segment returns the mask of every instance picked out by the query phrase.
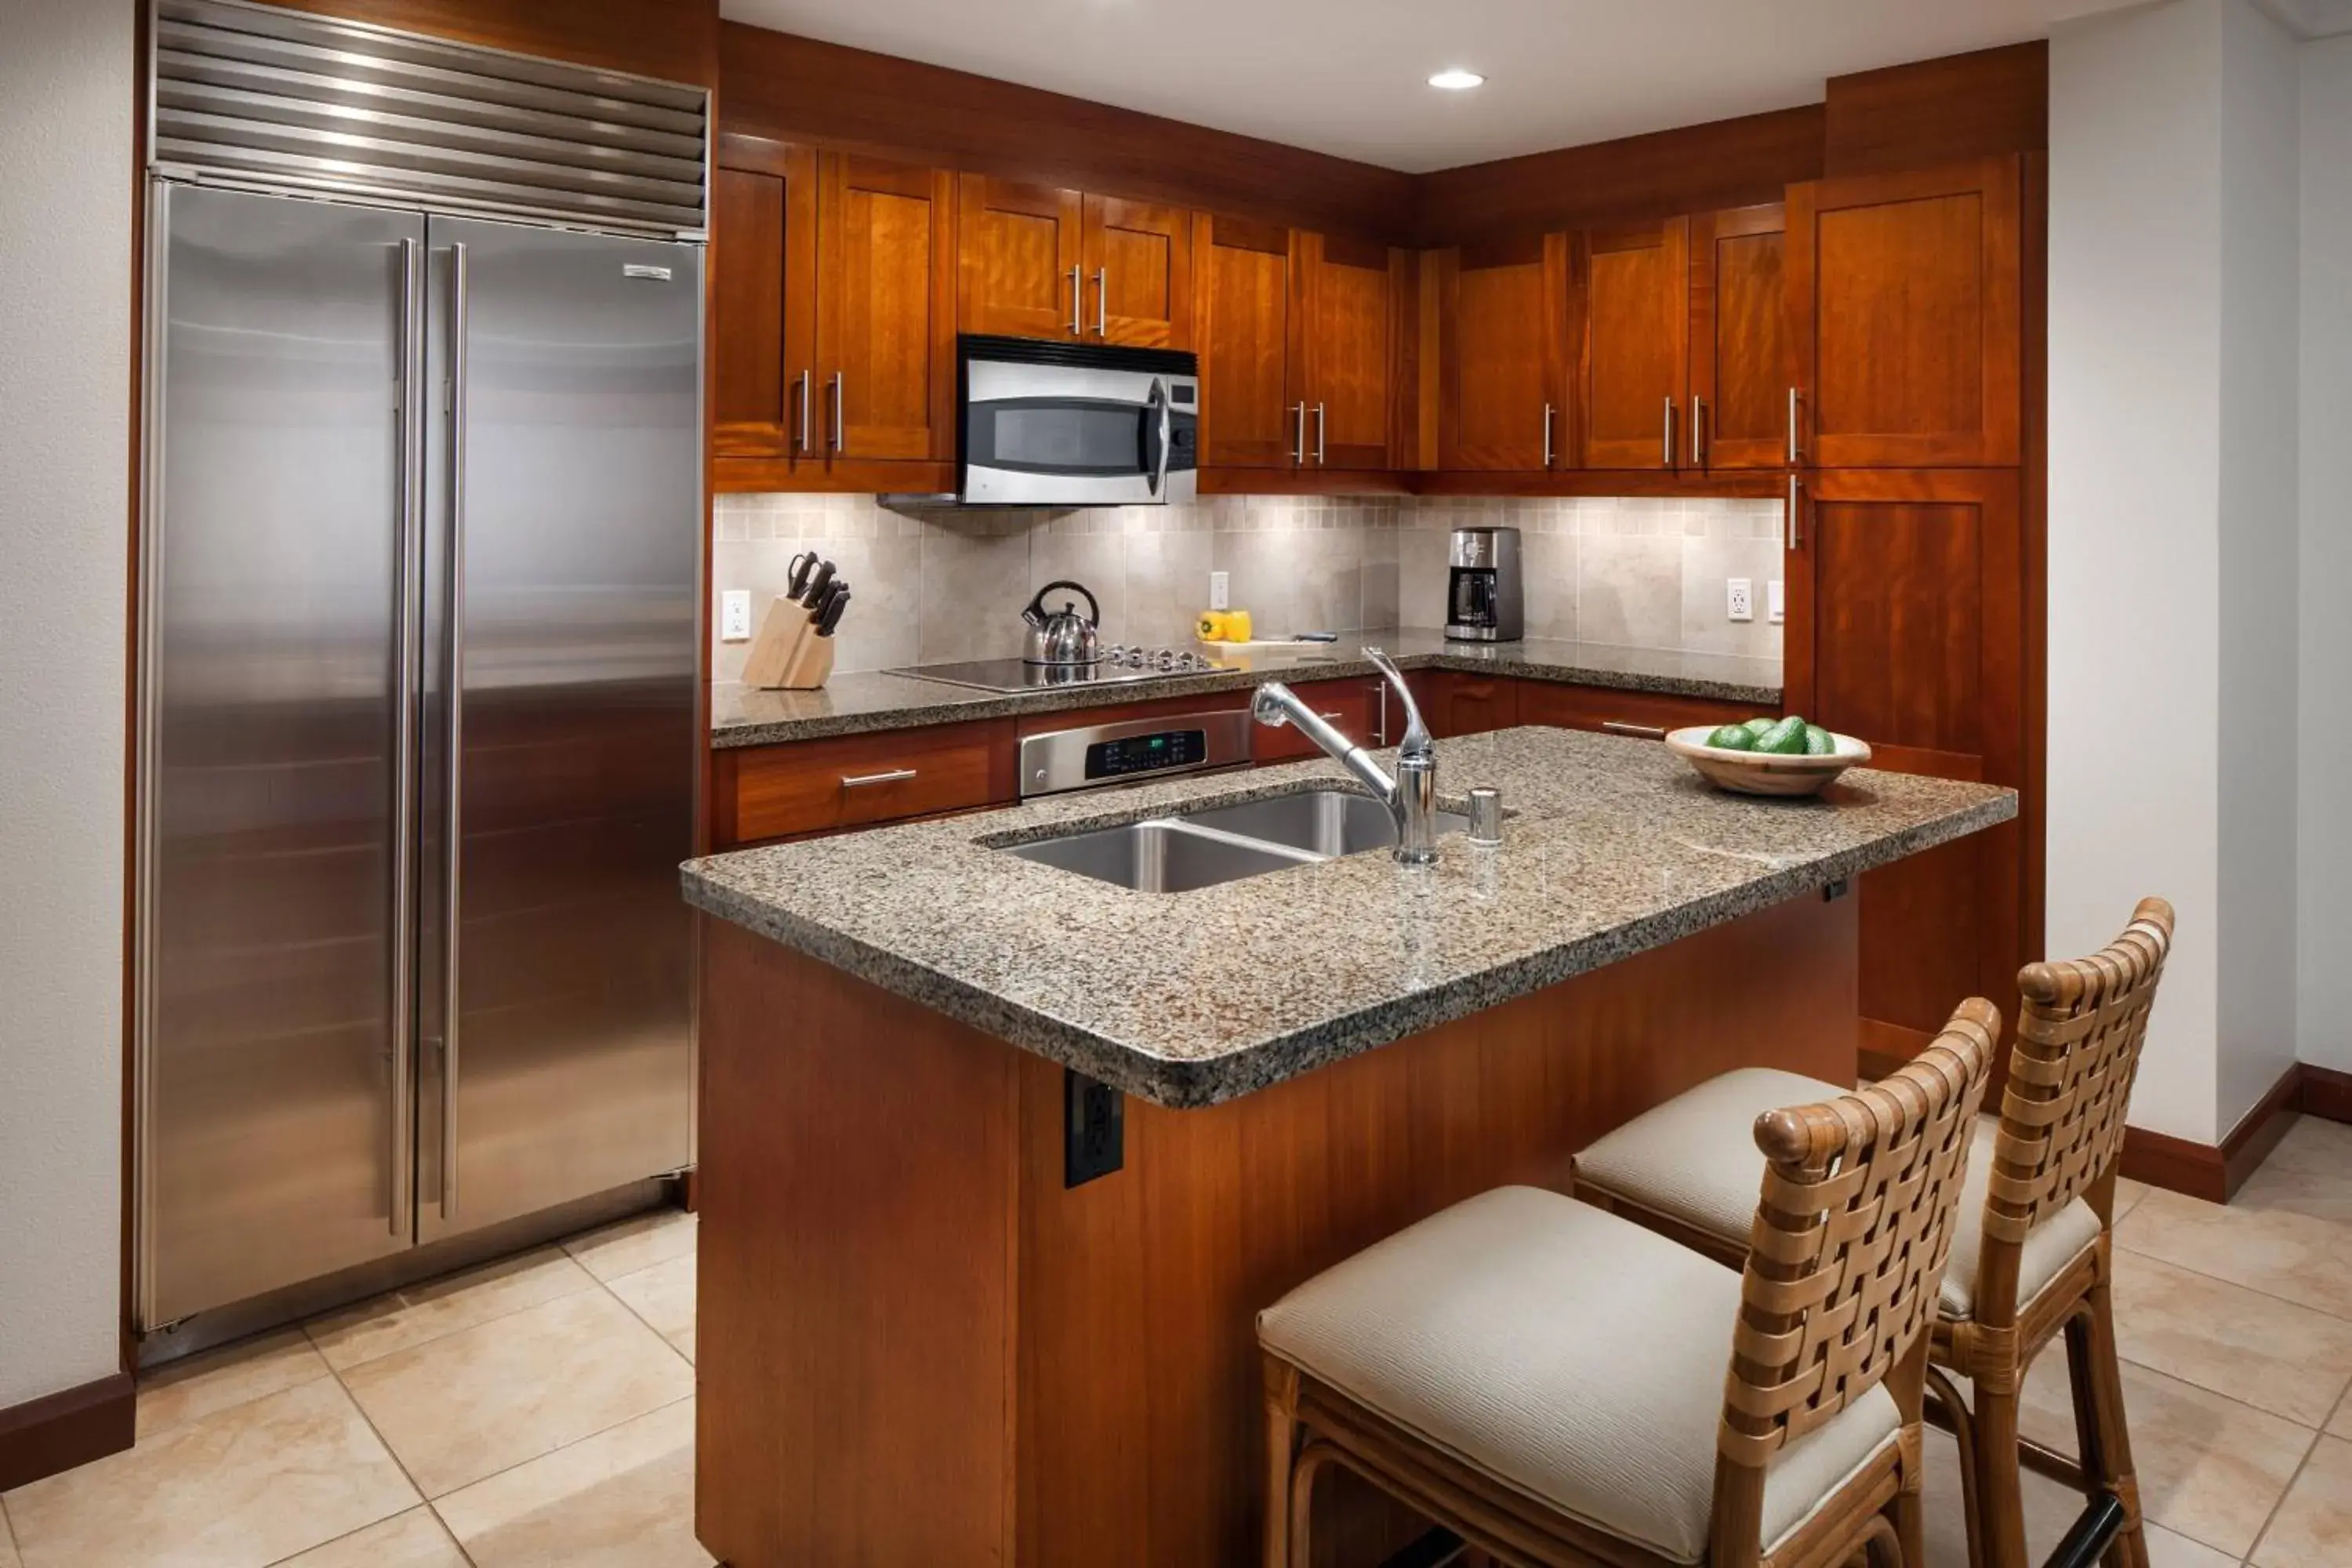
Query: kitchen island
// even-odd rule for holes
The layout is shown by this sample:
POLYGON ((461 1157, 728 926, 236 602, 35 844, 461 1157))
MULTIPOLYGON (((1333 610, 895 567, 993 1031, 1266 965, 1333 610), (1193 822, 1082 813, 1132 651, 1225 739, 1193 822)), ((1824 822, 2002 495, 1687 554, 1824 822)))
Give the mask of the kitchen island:
MULTIPOLYGON (((1446 837, 1437 865, 1407 869, 1378 851, 1310 861, 1181 894, 1141 892, 1022 857, 1022 847, 1216 805, 1349 785, 1328 762, 1176 780, 720 857, 687 867, 686 894, 703 912, 698 1531, 731 1568, 814 1563, 1224 1564, 1254 1559, 1262 1464, 1254 1313, 1312 1274, 1434 1210, 1505 1182, 1563 1186, 1576 1148, 1714 1072, 1755 1063, 1843 1080, 1855 1072, 1857 936, 1851 878, 2013 816, 2014 795, 1980 785, 1856 770, 1816 801, 1759 801, 1714 793, 1654 742, 1529 727, 1440 742, 1441 795, 1493 784, 1512 813, 1499 849, 1446 837)), ((1379 1561, 1416 1527, 1363 1492, 1328 1487, 1332 1561, 1379 1561)))

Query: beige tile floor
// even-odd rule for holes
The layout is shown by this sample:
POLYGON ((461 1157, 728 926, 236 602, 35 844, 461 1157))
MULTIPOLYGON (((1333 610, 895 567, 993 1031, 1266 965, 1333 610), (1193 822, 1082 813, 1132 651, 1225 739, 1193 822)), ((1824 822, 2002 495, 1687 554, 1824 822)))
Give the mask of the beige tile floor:
MULTIPOLYGON (((0 1568, 706 1568, 691 1531, 695 1221, 675 1213, 633 1221, 354 1308, 174 1368, 142 1387, 135 1449, 0 1497, 0 1568)), ((2119 1200, 2117 1310, 2132 1431, 2156 1568, 2352 1568, 2352 1128, 2305 1119, 2229 1208, 2129 1186, 2119 1200)), ((1930 1434, 1928 1568, 1966 1563, 1956 1464, 1948 1437, 1930 1434)), ((2027 1429, 2056 1446, 2072 1447, 2062 1355, 2039 1362, 2028 1384, 2027 1429)), ((2070 1492, 2028 1473, 2028 1534, 2037 1560, 2053 1547, 2081 1505, 2070 1492)))

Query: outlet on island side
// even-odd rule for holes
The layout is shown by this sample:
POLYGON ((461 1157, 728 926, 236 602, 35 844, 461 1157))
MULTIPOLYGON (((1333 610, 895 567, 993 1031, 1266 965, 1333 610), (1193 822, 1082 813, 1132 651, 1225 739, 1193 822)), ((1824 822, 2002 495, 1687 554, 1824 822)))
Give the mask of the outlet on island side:
POLYGON ((1750 622, 1754 619, 1753 585, 1751 578, 1732 578, 1727 580, 1727 612, 1728 620, 1738 623, 1750 622))

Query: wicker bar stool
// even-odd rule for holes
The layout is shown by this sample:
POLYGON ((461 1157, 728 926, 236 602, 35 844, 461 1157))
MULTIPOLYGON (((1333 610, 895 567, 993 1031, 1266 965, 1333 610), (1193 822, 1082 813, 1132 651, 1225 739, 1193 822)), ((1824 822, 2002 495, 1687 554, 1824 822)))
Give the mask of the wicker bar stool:
MULTIPOLYGON (((2020 1467, 2026 1464, 2082 1490, 2090 1502, 2075 1534, 2108 1537, 2105 1560, 2120 1568, 2143 1568, 2147 1562, 2118 1371, 2111 1304, 2113 1200, 2127 1109, 2149 1015, 2171 942, 2175 912, 2163 899, 2147 899, 2116 941, 2089 959, 2033 964, 2021 971, 2019 1032, 1998 1123, 1979 1127, 1933 1336, 1928 1380, 1937 1415, 1959 1438, 1971 1568, 2026 1568, 2020 1467), (2067 1343, 2080 1459, 2020 1440, 2019 1400, 2026 1368, 2062 1332, 2067 1343), (1974 1400, 1964 1399, 1953 1378, 1969 1382, 1974 1400)), ((1733 1218, 1738 1187, 1753 1180, 1754 1161, 1730 1166, 1720 1156, 1720 1140, 1763 1107, 1822 1094, 1834 1087, 1793 1075, 1740 1070, 1707 1082, 1602 1138, 1576 1161, 1577 1194, 1727 1262, 1738 1262, 1751 1246, 1746 1223, 1733 1218)))
POLYGON ((1317 1477, 1334 1465, 1353 1472, 1512 1568, 1587 1563, 1612 1568, 1836 1568, 1866 1553, 1874 1568, 1918 1568, 1920 1448, 1927 1335, 1953 1232, 1966 1156, 2000 1023, 1990 1003, 1968 1002, 1922 1057, 1881 1085, 1759 1118, 1749 1136, 1765 1156, 1750 1255, 1740 1272, 1560 1194, 1523 1187, 1494 1189, 1400 1232, 1308 1281, 1260 1315, 1269 1435, 1265 1568, 1304 1568, 1317 1477))

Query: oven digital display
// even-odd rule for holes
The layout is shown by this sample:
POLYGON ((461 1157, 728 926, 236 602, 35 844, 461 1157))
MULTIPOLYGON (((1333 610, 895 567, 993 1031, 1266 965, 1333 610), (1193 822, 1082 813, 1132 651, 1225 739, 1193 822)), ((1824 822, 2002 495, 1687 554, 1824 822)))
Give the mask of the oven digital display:
POLYGON ((1202 763, 1206 754, 1206 734, 1200 729, 1163 731, 1093 743, 1087 749, 1085 776, 1089 780, 1139 774, 1202 763))

